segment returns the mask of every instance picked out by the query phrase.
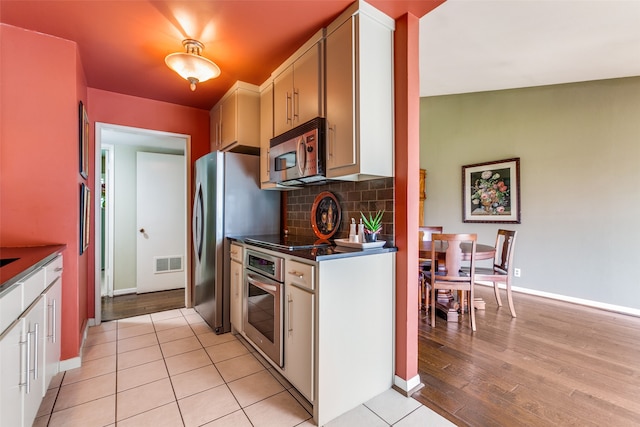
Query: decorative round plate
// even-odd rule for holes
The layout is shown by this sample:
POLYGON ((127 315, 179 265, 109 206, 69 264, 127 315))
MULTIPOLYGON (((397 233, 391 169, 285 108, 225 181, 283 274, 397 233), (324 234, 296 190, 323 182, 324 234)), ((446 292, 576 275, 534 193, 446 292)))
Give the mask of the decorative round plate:
POLYGON ((340 226, 341 216, 341 209, 337 199, 333 193, 325 191, 319 194, 314 201, 311 212, 311 225, 316 236, 321 239, 328 239, 332 237, 340 226))

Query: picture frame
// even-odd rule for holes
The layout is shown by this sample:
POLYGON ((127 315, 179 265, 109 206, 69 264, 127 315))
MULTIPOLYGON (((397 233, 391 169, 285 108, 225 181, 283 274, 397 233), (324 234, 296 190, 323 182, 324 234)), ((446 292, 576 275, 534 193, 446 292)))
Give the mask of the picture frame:
POLYGON ((82 255, 89 245, 90 241, 90 217, 91 195, 89 187, 85 184, 81 182, 80 187, 80 208, 79 212, 80 216, 79 245, 79 254, 82 255))
POLYGON ((321 239, 329 239, 334 235, 340 226, 341 220, 341 210, 340 205, 335 195, 327 190, 317 195, 312 206, 311 215, 311 223, 315 236, 321 239))
POLYGON ((517 224, 521 223, 520 196, 520 157, 466 165, 462 166, 463 223, 502 223, 517 224))
POLYGON ((79 103, 79 173, 84 179, 88 179, 89 161, 89 146, 90 126, 87 112, 85 106, 81 100, 79 103))

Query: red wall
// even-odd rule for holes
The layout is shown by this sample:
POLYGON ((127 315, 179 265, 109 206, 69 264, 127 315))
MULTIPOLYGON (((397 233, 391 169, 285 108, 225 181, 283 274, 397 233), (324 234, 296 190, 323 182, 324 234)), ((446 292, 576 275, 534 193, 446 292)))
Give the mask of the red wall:
POLYGON ((183 134, 191 135, 191 157, 192 161, 209 152, 209 111, 143 98, 120 94, 97 89, 88 88, 88 102, 90 106, 90 120, 92 124, 99 122, 183 134))
POLYGON ((62 311, 62 358, 77 356, 82 325, 86 322, 87 256, 79 257, 79 198, 81 177, 78 170, 78 100, 85 96, 84 79, 78 60, 76 45, 72 42, 6 25, 0 25, 0 104, 2 113, 0 127, 0 246, 28 246, 48 244, 67 244, 64 256, 62 311))
POLYGON ((209 118, 208 111, 88 88, 76 43, 6 25, 0 25, 0 246, 29 246, 47 244, 67 244, 64 256, 62 315, 62 360, 78 356, 83 333, 88 319, 94 317, 95 227, 92 214, 90 247, 79 256, 79 234, 80 218, 79 205, 80 183, 84 182, 90 187, 93 199, 97 194, 94 188, 95 122, 108 123, 191 135, 191 159, 195 160, 209 151, 209 118), (86 106, 91 126, 89 176, 86 181, 79 175, 78 104, 81 99, 86 106))

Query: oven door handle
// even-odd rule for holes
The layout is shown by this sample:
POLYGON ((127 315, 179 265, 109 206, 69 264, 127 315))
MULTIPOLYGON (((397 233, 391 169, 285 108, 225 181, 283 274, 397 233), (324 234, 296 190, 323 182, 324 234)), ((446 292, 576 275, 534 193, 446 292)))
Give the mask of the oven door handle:
POLYGON ((274 285, 259 280, 255 275, 248 273, 247 276, 247 281, 254 286, 255 286, 273 295, 276 295, 278 285, 274 285))

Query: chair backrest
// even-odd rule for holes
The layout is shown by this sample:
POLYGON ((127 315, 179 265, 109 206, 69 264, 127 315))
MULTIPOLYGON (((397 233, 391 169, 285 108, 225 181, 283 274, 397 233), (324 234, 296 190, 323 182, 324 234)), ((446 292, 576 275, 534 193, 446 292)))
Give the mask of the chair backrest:
POLYGON ((435 233, 441 234, 443 231, 443 227, 441 226, 420 226, 419 229, 419 240, 422 241, 431 241, 432 239, 432 235, 435 233))
POLYGON ((494 268, 505 274, 511 274, 513 266, 512 262, 514 251, 517 231, 499 229, 497 233, 495 247, 496 249, 494 261, 494 268))
POLYGON ((436 234, 432 235, 432 259, 442 259, 436 254, 445 252, 445 267, 444 271, 438 266, 437 280, 456 281, 468 281, 475 275, 475 258, 477 238, 477 234, 436 234), (462 273, 461 269, 464 251, 465 257, 469 262, 469 273, 462 273))

